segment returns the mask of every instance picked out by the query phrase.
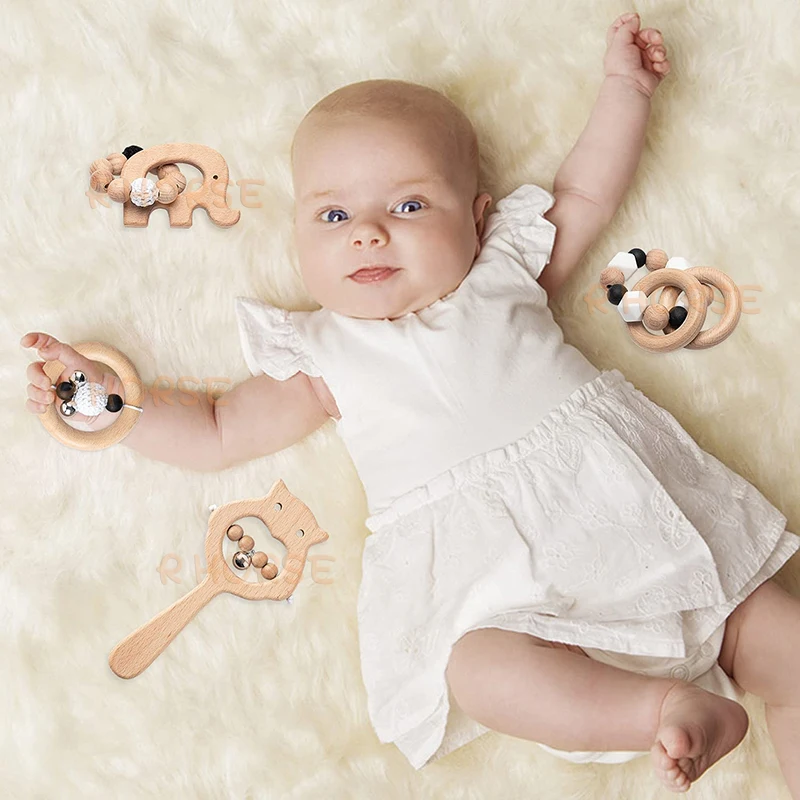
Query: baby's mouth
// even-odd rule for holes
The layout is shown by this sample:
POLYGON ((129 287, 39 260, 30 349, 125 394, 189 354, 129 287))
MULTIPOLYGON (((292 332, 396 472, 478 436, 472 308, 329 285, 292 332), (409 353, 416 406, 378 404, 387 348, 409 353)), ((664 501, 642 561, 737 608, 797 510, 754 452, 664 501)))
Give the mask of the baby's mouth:
POLYGON ((380 281, 386 279, 395 273, 400 270, 391 266, 379 266, 360 269, 348 276, 350 278, 359 283, 368 283, 380 281))

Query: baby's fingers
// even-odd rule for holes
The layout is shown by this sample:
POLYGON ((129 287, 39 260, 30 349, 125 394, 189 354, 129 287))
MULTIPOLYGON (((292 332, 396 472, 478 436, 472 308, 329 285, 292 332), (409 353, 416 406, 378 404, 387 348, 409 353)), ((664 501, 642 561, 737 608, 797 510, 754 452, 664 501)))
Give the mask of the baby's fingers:
POLYGON ((639 46, 644 49, 651 45, 658 45, 663 44, 663 36, 659 30, 651 28, 646 28, 636 34, 636 41, 639 46))
POLYGON ((56 398, 54 390, 45 390, 28 383, 27 391, 29 399, 26 402, 26 410, 32 413, 41 414, 45 412, 48 406, 54 402, 56 398))
POLYGON ((52 382, 44 371, 44 362, 32 362, 28 365, 26 375, 27 379, 34 387, 38 387, 45 390, 51 388, 52 382))

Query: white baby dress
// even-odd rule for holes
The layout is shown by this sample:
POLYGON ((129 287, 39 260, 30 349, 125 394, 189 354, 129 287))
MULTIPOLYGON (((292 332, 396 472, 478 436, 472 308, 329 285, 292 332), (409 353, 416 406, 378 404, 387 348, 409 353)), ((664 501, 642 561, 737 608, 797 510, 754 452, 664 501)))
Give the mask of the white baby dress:
MULTIPOLYGON (((326 309, 293 313, 253 299, 236 298, 236 310, 244 355, 251 372, 285 380, 299 371, 325 378, 342 416, 335 423, 364 484, 369 510, 358 603, 359 645, 370 719, 381 742, 394 742, 416 770, 489 730, 460 711, 446 685, 445 670, 453 644, 468 630, 492 626, 580 646, 593 658, 645 674, 679 677, 735 699, 742 694, 717 664, 726 618, 745 597, 771 576, 800 548, 800 537, 786 530, 786 517, 753 486, 697 445, 672 415, 642 394, 617 370, 600 371, 564 340, 537 279, 549 260, 556 227, 542 216, 555 202, 546 190, 527 183, 500 200, 486 222, 481 252, 457 289, 425 308, 394 320, 349 318, 326 309)), ((571 753, 540 746, 570 761, 626 761, 642 753, 571 753)))

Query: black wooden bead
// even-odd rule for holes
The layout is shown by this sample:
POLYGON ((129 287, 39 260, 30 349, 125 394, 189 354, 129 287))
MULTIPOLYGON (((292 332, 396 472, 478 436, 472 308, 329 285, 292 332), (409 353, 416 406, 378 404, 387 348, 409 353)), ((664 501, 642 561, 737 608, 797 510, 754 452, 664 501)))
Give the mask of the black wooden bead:
POLYGON ((74 394, 76 388, 73 382, 65 381, 57 385, 56 393, 59 398, 63 400, 71 400, 74 394))
POLYGON ((638 248, 634 248, 629 251, 629 253, 634 255, 636 260, 637 265, 638 269, 646 265, 646 253, 642 249, 638 248))
POLYGON ((126 159, 130 158, 138 152, 139 152, 144 148, 134 145, 130 145, 123 150, 122 153, 126 158, 126 159))
POLYGON ((674 329, 679 328, 686 318, 688 314, 687 310, 681 306, 674 306, 669 312, 669 325, 674 329))
POLYGON ((123 406, 123 400, 118 394, 112 394, 108 396, 106 405, 106 409, 111 412, 117 413, 116 412, 120 411, 123 406))
POLYGON ((618 305, 627 291, 626 287, 622 284, 615 284, 610 286, 607 292, 607 299, 615 305, 618 305))

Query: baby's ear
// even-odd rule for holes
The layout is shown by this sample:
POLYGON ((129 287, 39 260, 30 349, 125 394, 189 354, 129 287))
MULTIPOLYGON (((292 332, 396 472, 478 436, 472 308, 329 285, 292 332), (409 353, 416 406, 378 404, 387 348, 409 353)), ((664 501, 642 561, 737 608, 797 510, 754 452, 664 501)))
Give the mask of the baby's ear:
POLYGON ((473 214, 478 237, 482 235, 485 222, 484 215, 485 210, 491 205, 492 199, 491 195, 487 193, 481 193, 475 200, 473 204, 473 214))

